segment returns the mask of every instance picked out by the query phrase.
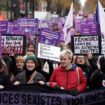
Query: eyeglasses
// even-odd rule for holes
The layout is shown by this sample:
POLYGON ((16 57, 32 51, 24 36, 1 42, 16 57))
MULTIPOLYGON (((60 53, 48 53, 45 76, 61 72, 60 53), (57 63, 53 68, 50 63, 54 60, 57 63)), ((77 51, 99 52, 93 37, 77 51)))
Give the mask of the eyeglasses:
POLYGON ((86 59, 83 57, 77 57, 77 59, 86 59))

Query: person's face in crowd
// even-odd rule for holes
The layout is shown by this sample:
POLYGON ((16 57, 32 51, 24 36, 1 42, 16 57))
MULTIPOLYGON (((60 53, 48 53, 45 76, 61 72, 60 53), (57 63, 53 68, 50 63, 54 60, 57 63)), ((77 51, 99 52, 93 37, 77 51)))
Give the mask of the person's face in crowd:
POLYGON ((24 65, 24 62, 20 61, 16 61, 16 67, 20 69, 23 69, 24 65))
POLYGON ((58 28, 57 25, 53 25, 53 29, 57 30, 56 29, 58 28))
POLYGON ((77 64, 85 64, 85 57, 83 56, 77 56, 77 64))
POLYGON ((71 61, 71 57, 70 59, 67 55, 63 55, 65 56, 60 57, 61 65, 63 68, 68 68, 66 67, 70 66, 71 61))
POLYGON ((59 29, 58 24, 53 24, 53 25, 52 29, 56 31, 60 30, 59 29))
POLYGON ((33 45, 29 45, 28 50, 29 51, 35 51, 35 47, 33 45))
POLYGON ((99 65, 100 63, 100 69, 105 75, 105 57, 101 57, 103 58, 100 58, 99 65))
POLYGON ((32 60, 28 60, 26 63, 26 67, 29 71, 34 70, 34 69, 36 66, 34 61, 32 60))

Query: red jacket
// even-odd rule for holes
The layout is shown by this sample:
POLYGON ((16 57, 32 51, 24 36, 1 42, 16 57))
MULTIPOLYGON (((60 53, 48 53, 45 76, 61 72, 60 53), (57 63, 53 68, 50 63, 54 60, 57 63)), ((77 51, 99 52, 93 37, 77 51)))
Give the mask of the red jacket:
POLYGON ((75 88, 79 90, 79 92, 82 92, 86 90, 87 82, 85 75, 83 73, 82 69, 73 64, 71 69, 69 70, 68 71, 63 69, 61 65, 59 66, 54 70, 52 75, 49 81, 51 87, 55 87, 57 85, 64 88, 66 90, 70 90, 75 89, 75 88), (78 71, 77 69, 78 67, 78 71))

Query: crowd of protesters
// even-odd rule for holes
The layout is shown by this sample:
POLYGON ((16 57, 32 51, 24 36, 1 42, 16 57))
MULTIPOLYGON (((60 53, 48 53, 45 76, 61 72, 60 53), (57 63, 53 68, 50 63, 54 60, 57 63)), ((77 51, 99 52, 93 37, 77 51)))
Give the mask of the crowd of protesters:
MULTIPOLYGON (((68 45, 66 45, 62 42, 63 43, 59 43, 59 47, 61 47, 60 60, 60 62, 58 63, 53 61, 41 59, 37 58, 37 52, 36 50, 37 46, 28 42, 28 44, 26 47, 26 51, 24 55, 17 55, 13 53, 9 54, 2 55, 2 56, 0 59, 0 89, 5 88, 6 85, 13 85, 30 84, 34 84, 39 83, 37 84, 48 86, 52 88, 58 88, 56 89, 66 90, 72 95, 76 95, 80 93, 84 92, 91 89, 95 89, 103 87, 105 87, 105 71, 104 73, 105 65, 105 57, 103 56, 99 57, 89 53, 85 55, 73 55, 71 47, 71 43, 68 43, 68 45), (47 72, 46 73, 43 69, 46 62, 49 66, 49 71, 47 72), (57 67, 54 66, 55 63, 57 67)), ((58 27, 57 23, 54 23, 52 29, 52 31, 57 32, 61 30, 58 27)))
POLYGON ((100 57, 93 55, 91 53, 84 55, 73 55, 72 50, 68 47, 63 44, 62 50, 60 56, 60 62, 55 64, 57 64, 57 67, 54 67, 54 61, 46 60, 37 58, 36 51, 36 47, 32 44, 28 43, 30 44, 27 47, 26 54, 24 55, 17 55, 13 54, 7 55, 2 55, 2 57, 0 60, 0 89, 5 88, 6 85, 13 85, 30 84, 34 84, 39 83, 37 84, 48 86, 52 88, 55 88, 63 90, 67 90, 72 95, 76 95, 83 92, 87 91, 87 90, 100 88, 105 86, 105 75, 104 70, 105 62, 105 58, 104 56, 100 57), (43 71, 44 65, 47 62, 49 66, 49 72, 47 72, 43 71))
POLYGON ((30 54, 26 56, 27 55, 21 56, 23 55, 13 56, 3 56, 0 60, 0 82, 1 88, 5 88, 6 85, 10 85, 29 84, 33 84, 38 83, 42 85, 46 85, 51 87, 65 90, 69 90, 71 94, 75 95, 81 92, 83 92, 90 89, 96 89, 105 86, 105 75, 104 70, 105 62, 105 58, 103 55, 98 61, 98 57, 91 54, 73 56, 73 54, 71 50, 67 48, 67 49, 62 50, 61 54, 60 55, 60 63, 58 63, 58 66, 54 68, 53 66, 53 62, 47 60, 48 64, 49 64, 50 72, 48 73, 43 71, 43 68, 44 64, 46 61, 38 59, 35 54, 35 53, 30 54), (97 65, 97 61, 98 63, 100 66, 97 65), (94 60, 95 58, 95 62, 94 60))

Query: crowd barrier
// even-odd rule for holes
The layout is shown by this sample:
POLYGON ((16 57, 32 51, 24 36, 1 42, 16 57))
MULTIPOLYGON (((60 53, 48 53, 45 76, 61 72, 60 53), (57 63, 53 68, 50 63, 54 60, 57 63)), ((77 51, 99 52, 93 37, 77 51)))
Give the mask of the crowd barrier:
POLYGON ((100 89, 92 90, 87 91, 76 96, 73 96, 68 93, 68 92, 60 90, 53 89, 49 87, 45 86, 37 85, 39 84, 35 84, 33 85, 26 85, 12 86, 8 86, 2 90, 0 90, 0 105, 104 105, 105 101, 105 88, 100 89))

